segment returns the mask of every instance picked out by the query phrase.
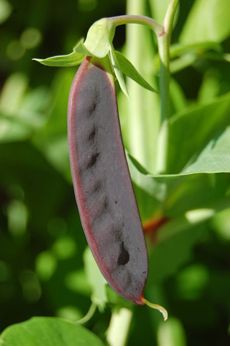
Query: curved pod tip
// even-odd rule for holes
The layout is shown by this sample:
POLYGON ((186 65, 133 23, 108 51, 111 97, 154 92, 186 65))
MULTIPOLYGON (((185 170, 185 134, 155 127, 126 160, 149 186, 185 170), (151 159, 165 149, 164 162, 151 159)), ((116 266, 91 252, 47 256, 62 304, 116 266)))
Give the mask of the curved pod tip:
POLYGON ((141 300, 142 304, 146 305, 152 309, 158 310, 162 315, 165 322, 168 318, 168 313, 166 309, 162 306, 161 305, 149 302, 146 298, 142 297, 141 296, 141 300))

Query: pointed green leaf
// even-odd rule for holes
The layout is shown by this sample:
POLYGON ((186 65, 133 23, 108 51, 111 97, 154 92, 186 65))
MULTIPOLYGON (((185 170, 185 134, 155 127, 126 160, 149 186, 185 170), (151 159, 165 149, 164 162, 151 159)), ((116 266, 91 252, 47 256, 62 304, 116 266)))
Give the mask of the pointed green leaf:
POLYGON ((74 47, 72 52, 70 54, 64 55, 55 56, 44 59, 40 59, 34 58, 33 60, 47 66, 60 67, 69 67, 78 65, 81 63, 85 56, 90 55, 90 54, 85 47, 83 43, 84 39, 80 39, 74 47))
POLYGON ((75 45, 73 48, 73 51, 78 51, 78 49, 82 47, 84 42, 84 38, 81 38, 75 45))
POLYGON ((117 79, 119 85, 123 93, 127 96, 128 96, 128 93, 126 85, 123 74, 122 73, 118 66, 118 65, 115 53, 113 48, 111 48, 109 52, 109 54, 113 71, 117 79))
POLYGON ((84 59, 85 55, 84 53, 80 53, 76 51, 74 51, 69 54, 51 57, 44 59, 38 59, 34 58, 33 60, 34 60, 42 64, 47 66, 58 67, 69 67, 79 65, 82 61, 84 59))
POLYGON ((79 54, 83 54, 85 56, 92 56, 92 54, 88 51, 83 42, 83 41, 82 39, 79 43, 78 41, 78 44, 74 46, 73 51, 79 53, 79 54))
POLYGON ((63 67, 75 66, 80 64, 86 55, 90 55, 86 48, 84 47, 83 42, 84 40, 81 38, 74 47, 73 50, 70 54, 53 56, 49 58, 43 59, 38 59, 34 58, 35 61, 40 62, 40 64, 48 66, 63 67))
POLYGON ((121 53, 118 51, 114 51, 115 59, 116 57, 115 63, 117 63, 117 66, 114 67, 120 69, 121 72, 126 75, 130 78, 137 82, 137 83, 146 89, 152 91, 156 91, 141 75, 136 69, 132 63, 121 53))
POLYGON ((108 54, 112 41, 114 34, 114 26, 112 23, 112 21, 107 18, 104 18, 97 21, 92 25, 88 31, 86 39, 84 43, 84 45, 89 52, 93 55, 99 58, 103 58, 104 57, 108 54))

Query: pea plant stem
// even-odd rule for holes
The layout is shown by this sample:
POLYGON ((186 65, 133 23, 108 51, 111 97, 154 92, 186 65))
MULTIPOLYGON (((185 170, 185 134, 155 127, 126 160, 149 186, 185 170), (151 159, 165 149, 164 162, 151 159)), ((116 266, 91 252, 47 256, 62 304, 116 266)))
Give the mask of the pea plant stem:
POLYGON ((161 34, 163 31, 163 26, 155 21, 155 20, 149 17, 141 15, 120 15, 122 16, 111 17, 107 18, 112 21, 115 26, 117 26, 127 24, 132 24, 130 23, 136 24, 140 24, 148 26, 158 35, 162 35, 161 34))
POLYGON ((170 99, 170 68, 169 63, 170 59, 169 52, 170 43, 173 26, 173 22, 179 0, 170 0, 169 5, 166 12, 163 23, 163 32, 157 36, 158 44, 158 50, 160 62, 159 88, 160 90, 160 120, 161 124, 158 138, 157 171, 159 173, 165 172, 167 164, 168 138, 168 120, 171 114, 170 99))
POLYGON ((132 317, 132 313, 129 309, 123 308, 116 312, 113 312, 108 330, 107 331, 107 340, 110 346, 125 346, 132 317))
POLYGON ((170 97, 170 81, 169 50, 172 31, 173 27, 173 23, 179 0, 170 0, 162 25, 157 22, 153 19, 142 15, 135 15, 131 14, 108 18, 114 28, 120 25, 133 23, 136 24, 141 24, 149 27, 153 30, 157 37, 158 45, 158 50, 160 62, 159 84, 160 94, 160 128, 158 136, 157 145, 158 149, 157 149, 156 172, 161 173, 165 172, 167 168, 168 137, 168 120, 171 114, 170 97))
MULTIPOLYGON (((152 115, 152 110, 157 102, 159 95, 146 90, 131 79, 127 79, 128 92, 130 96, 127 100, 127 110, 130 116, 127 117, 126 138, 126 142, 129 152, 151 172, 155 172, 156 148, 157 148, 156 141, 159 128, 159 114, 152 115)), ((143 77, 149 79, 152 75, 151 71, 152 57, 154 53, 154 48, 152 45, 152 39, 151 35, 156 35, 151 27, 149 31, 149 26, 143 25, 127 25, 126 30, 126 36, 127 42, 125 52, 126 56, 133 63, 137 70, 143 72, 143 77), (148 65, 150 69, 147 68, 148 65)), ((129 15, 136 14, 144 16, 146 9, 146 0, 131 0, 127 2, 127 14, 129 15)), ((163 29, 162 25, 160 31, 164 30, 163 29)))
POLYGON ((173 21, 175 16, 175 14, 179 0, 170 0, 170 2, 164 18, 163 25, 163 31, 157 36, 158 42, 158 46, 160 62, 161 67, 160 68, 160 88, 161 110, 161 123, 162 122, 170 117, 170 98, 169 94, 170 74, 170 69, 169 62, 170 58, 169 53, 170 43, 173 25, 173 21))

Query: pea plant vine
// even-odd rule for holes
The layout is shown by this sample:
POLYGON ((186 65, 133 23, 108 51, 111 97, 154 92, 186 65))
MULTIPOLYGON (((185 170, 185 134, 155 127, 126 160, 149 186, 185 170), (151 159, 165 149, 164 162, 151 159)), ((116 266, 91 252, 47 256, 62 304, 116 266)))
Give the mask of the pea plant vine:
MULTIPOLYGON (((100 106, 101 100, 110 98, 105 91, 110 87, 105 85, 101 95, 99 91, 101 81, 104 77, 98 73, 98 77, 89 76, 86 70, 93 71, 93 67, 99 65, 116 78, 123 93, 128 96, 124 75, 133 79, 143 87, 155 92, 154 88, 146 81, 127 58, 121 53, 115 50, 113 46, 113 40, 117 26, 129 24, 138 24, 148 26, 156 36, 158 44, 160 63, 159 83, 161 106, 161 137, 163 132, 165 147, 167 140, 167 119, 170 113, 169 90, 169 47, 174 15, 179 1, 171 1, 162 26, 151 18, 140 15, 125 15, 100 19, 91 26, 85 40, 81 40, 74 48, 72 53, 66 56, 58 56, 45 59, 34 59, 42 64, 50 66, 76 66, 87 58, 91 61, 92 67, 85 67, 76 79, 70 99, 70 120, 69 124, 70 140, 70 150, 72 165, 72 173, 78 205, 80 212, 83 226, 89 243, 99 266, 110 284, 121 294, 140 304, 146 303, 160 310, 167 320, 167 312, 161 307, 155 304, 151 304, 145 299, 141 297, 144 283, 146 278, 140 279, 141 287, 136 278, 132 283, 131 276, 133 271, 134 277, 138 278, 138 269, 139 263, 143 263, 146 249, 141 244, 142 240, 134 235, 135 226, 131 223, 126 225, 124 219, 119 210, 112 214, 112 222, 115 226, 105 223, 106 230, 102 238, 95 235, 100 231, 101 223, 94 222, 98 213, 91 209, 87 202, 95 189, 95 185, 91 190, 88 185, 95 179, 94 185, 103 180, 109 179, 111 167, 115 172, 120 160, 116 163, 115 154, 120 151, 111 147, 110 157, 112 161, 100 163, 108 166, 107 178, 102 173, 99 177, 87 179, 86 188, 82 187, 85 181, 80 179, 82 164, 76 161, 84 160, 81 156, 91 156, 89 163, 85 166, 90 168, 96 165, 98 157, 102 155, 93 140, 94 151, 92 155, 86 151, 84 142, 76 144, 76 140, 87 126, 93 128, 89 136, 95 139, 98 126, 103 126, 103 122, 108 127, 103 130, 110 136, 109 141, 116 143, 118 139, 111 134, 109 129, 114 127, 113 122, 109 123, 109 117, 113 112, 113 106, 100 106), (99 112, 105 114, 102 124, 95 124, 98 120, 94 120, 94 126, 87 120, 82 128, 79 113, 86 119, 91 117, 85 113, 85 108, 94 110, 100 108, 99 112), (103 239, 109 237, 111 245, 115 243, 115 238, 120 237, 120 254, 116 255, 117 250, 108 249, 106 245, 100 246, 103 239), (116 257, 119 266, 120 263, 119 274, 113 275, 114 270, 106 259, 105 251, 110 252, 110 261, 114 262, 116 257), (126 236, 126 242, 133 246, 133 253, 129 262, 130 253, 124 244, 124 237, 118 232, 127 232, 133 240, 126 236), (120 272, 127 262, 131 263, 131 267, 122 274, 120 272), (82 190, 87 188, 91 191, 82 196, 82 190), (90 90, 99 88, 94 97, 90 90), (118 261, 123 256, 127 257, 127 261, 118 261), (134 259, 140 251, 140 261, 134 259), (83 83, 83 91, 78 91, 83 83), (123 226, 118 226, 120 218, 123 226), (124 286, 125 276, 128 283, 124 286), (136 237, 137 245, 133 244, 136 237), (89 80, 87 86, 85 80, 89 80), (94 77, 97 84, 94 84, 94 77), (77 145, 80 148, 74 149, 77 145), (139 286, 142 288, 139 293, 139 286), (119 227, 125 230, 117 229, 119 227)), ((107 196, 112 195, 116 199, 125 200, 125 197, 130 189, 128 181, 122 183, 122 177, 113 175, 107 189, 107 196), (120 188, 124 195, 119 197, 113 188, 114 181, 119 182, 120 188)), ((130 206, 131 215, 128 218, 128 202, 123 210, 127 220, 138 218, 134 214, 134 202, 130 206)), ((103 200, 104 208, 108 208, 108 198, 103 200)), ((102 151, 109 147, 106 138, 104 143, 102 151)), ((148 273, 146 264, 139 270, 148 273)), ((93 203, 100 203, 100 195, 93 203)), ((142 229, 137 232, 142 235, 142 229)), ((129 200, 135 199, 130 195, 129 200)), ((124 168, 117 169, 126 170, 123 163, 124 168)), ((160 154, 164 157, 164 152, 160 154)))
MULTIPOLYGON (((80 40, 69 55, 63 56, 57 56, 45 59, 33 59, 47 66, 76 66, 87 58, 89 63, 83 63, 82 70, 74 81, 70 98, 69 143, 72 168, 72 174, 77 202, 81 217, 83 227, 91 249, 100 268, 109 283, 120 294, 138 304, 147 304, 163 313, 165 321, 167 317, 167 311, 157 304, 152 304, 142 297, 143 289, 147 274, 146 251, 141 237, 142 233, 138 214, 135 210, 135 197, 128 193, 131 189, 128 179, 122 183, 122 178, 125 174, 125 164, 120 162, 122 158, 119 147, 115 148, 113 143, 109 153, 110 157, 96 164, 99 156, 103 157, 103 151, 110 147, 109 142, 116 143, 120 140, 111 131, 115 126, 115 120, 110 122, 111 114, 116 111, 112 105, 108 107, 108 101, 110 97, 109 86, 105 84, 103 88, 99 85, 107 78, 100 72, 101 68, 116 78, 123 93, 128 96, 124 75, 131 78, 145 88, 154 92, 156 91, 141 75, 127 58, 121 53, 115 50, 113 46, 113 40, 117 26, 129 24, 139 24, 149 27, 157 38, 160 62, 159 85, 161 105, 161 119, 160 134, 164 136, 164 148, 166 148, 167 136, 167 122, 170 112, 169 89, 170 76, 169 67, 169 50, 173 21, 178 2, 178 0, 170 2, 162 26, 153 19, 142 15, 125 15, 100 19, 91 26, 85 40, 80 40), (93 147, 93 154, 85 148, 85 144, 78 140, 87 127, 91 128, 89 137, 93 147), (108 206, 111 202, 109 196, 116 200, 116 211, 111 213, 110 220, 103 223, 97 220, 103 214, 108 214, 108 206), (90 157, 85 167, 94 169, 94 173, 86 182, 86 178, 82 179, 84 167, 84 156, 90 157), (102 179, 109 182, 102 199, 98 193, 102 179), (100 168, 93 168, 100 165, 108 166, 108 172, 101 173, 100 168), (117 194, 113 187, 117 180, 121 192, 117 194), (97 134, 99 126, 104 127, 104 134, 97 134), (99 116, 96 112, 104 114, 103 120, 98 120, 99 116), (99 211, 91 206, 92 203, 99 205, 99 211), (111 169, 118 172, 115 176, 109 173, 111 169), (97 195, 93 203, 91 199, 96 190, 97 195), (129 196, 124 206, 118 206, 126 200, 126 196, 129 196), (108 239, 111 244, 109 248, 105 245, 108 239), (95 141, 96 136, 104 138, 95 141), (88 120, 89 117, 94 118, 93 122, 88 120), (94 179, 93 188, 89 187, 94 179), (117 243, 120 250, 113 246, 117 243), (116 153, 118 153, 118 161, 116 162, 116 153), (82 119, 86 119, 81 127, 82 119), (102 141, 101 150, 98 147, 102 141), (124 171, 121 177, 118 173, 124 171), (136 220, 136 226, 131 220, 136 220), (98 237, 98 232, 104 233, 98 237), (138 229, 135 236, 135 228, 138 229), (98 70, 97 66, 101 66, 98 70)), ((164 157, 165 152, 158 153, 164 157)), ((164 164, 160 169, 164 169, 164 164)))

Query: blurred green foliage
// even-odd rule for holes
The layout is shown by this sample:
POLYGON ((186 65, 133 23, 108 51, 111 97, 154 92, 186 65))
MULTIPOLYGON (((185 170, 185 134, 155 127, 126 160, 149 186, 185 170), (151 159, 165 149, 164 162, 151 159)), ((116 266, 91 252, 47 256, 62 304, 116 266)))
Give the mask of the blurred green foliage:
MULTIPOLYGON (((128 80, 129 100, 119 93, 119 104, 124 142, 130 154, 143 166, 138 170, 136 163, 129 162, 138 203, 143 222, 152 217, 167 216, 169 222, 161 226, 153 239, 148 237, 149 263, 149 277, 145 293, 150 300, 160 302, 168 309, 170 318, 164 325, 158 313, 145 307, 132 306, 106 287, 107 293, 100 276, 94 270, 76 208, 70 176, 66 131, 66 116, 69 90, 76 68, 62 69, 43 67, 31 60, 35 57, 46 57, 59 54, 67 54, 81 37, 85 37, 88 29, 93 22, 102 17, 123 14, 127 11, 146 14, 161 22, 168 0, 129 0, 68 0, 62 3, 51 0, 0 0, 0 236, 0 333, 9 325, 37 316, 58 316, 74 322, 83 317, 91 305, 91 298, 99 307, 86 326, 104 342, 113 311, 123 306, 133 311, 127 345, 191 346, 216 345, 229 345, 230 307, 230 256, 230 201, 229 158, 230 138, 229 134, 230 72, 229 62, 230 34, 229 0, 205 0, 181 1, 172 39, 173 45, 171 50, 172 64, 171 102, 173 112, 170 120, 169 153, 166 173, 173 176, 155 177, 156 159, 156 135, 159 128, 159 97, 128 80)), ((124 28, 118 28, 114 45, 123 51, 147 80, 157 84, 159 63, 156 44, 150 32, 145 28, 128 26, 126 37, 124 28)))

